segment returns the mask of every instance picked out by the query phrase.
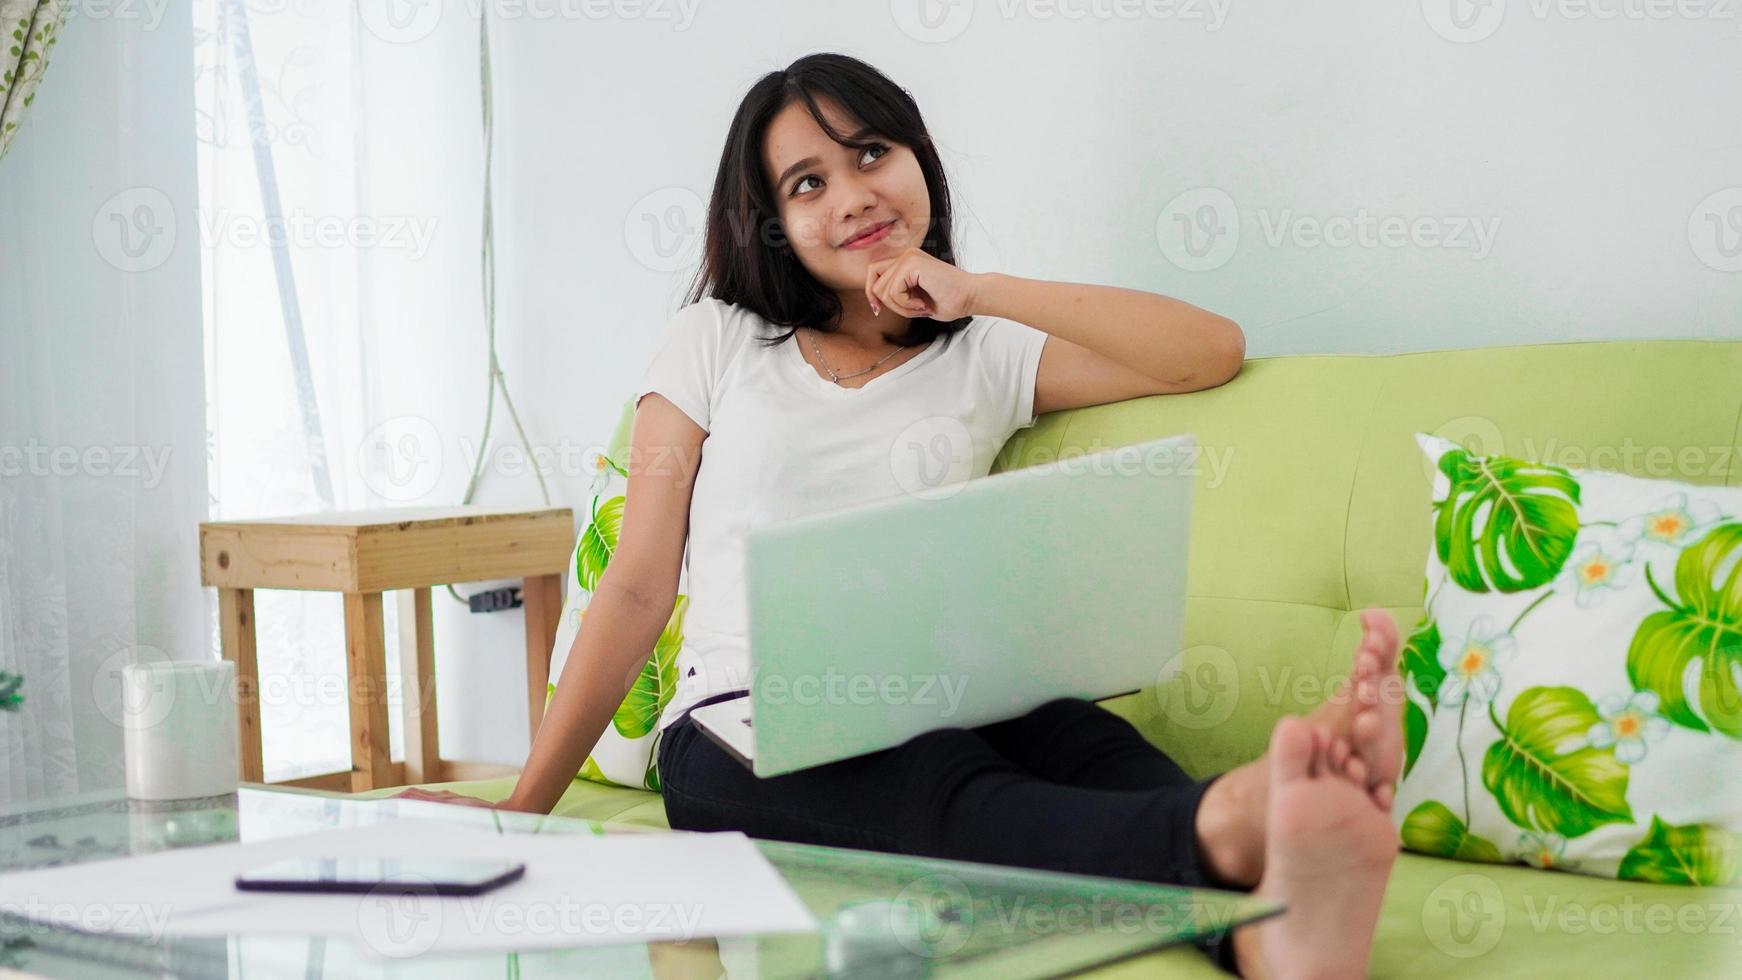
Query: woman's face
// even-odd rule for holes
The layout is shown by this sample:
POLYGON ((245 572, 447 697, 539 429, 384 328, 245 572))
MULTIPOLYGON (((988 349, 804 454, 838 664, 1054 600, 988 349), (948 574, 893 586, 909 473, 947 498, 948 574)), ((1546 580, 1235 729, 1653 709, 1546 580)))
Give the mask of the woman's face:
MULTIPOLYGON (((810 115, 802 101, 787 104, 770 123, 764 143, 764 165, 771 178, 783 233, 802 265, 822 284, 840 293, 863 292, 868 263, 923 243, 931 218, 927 184, 915 155, 905 146, 884 140, 860 150, 834 142, 810 115), (889 224, 889 228, 854 246, 848 243, 855 234, 889 224)), ((818 98, 818 106, 836 131, 858 137, 863 124, 832 100, 818 98)))

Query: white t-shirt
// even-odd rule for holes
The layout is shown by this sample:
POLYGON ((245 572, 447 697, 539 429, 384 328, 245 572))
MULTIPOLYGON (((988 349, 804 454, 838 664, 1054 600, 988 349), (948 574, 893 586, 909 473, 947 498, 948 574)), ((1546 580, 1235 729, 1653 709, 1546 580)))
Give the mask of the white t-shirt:
POLYGON ((943 337, 857 388, 836 386, 808 363, 797 345, 810 335, 803 329, 773 349, 755 341, 785 331, 742 307, 709 298, 680 310, 669 322, 635 397, 658 391, 707 432, 692 494, 686 552, 688 607, 677 661, 678 687, 659 721, 662 731, 704 696, 751 687, 747 610, 746 537, 756 527, 906 493, 922 495, 941 486, 987 475, 996 455, 1013 432, 1034 424, 1033 400, 1038 366, 1047 333, 1009 319, 978 317, 946 343, 943 337))

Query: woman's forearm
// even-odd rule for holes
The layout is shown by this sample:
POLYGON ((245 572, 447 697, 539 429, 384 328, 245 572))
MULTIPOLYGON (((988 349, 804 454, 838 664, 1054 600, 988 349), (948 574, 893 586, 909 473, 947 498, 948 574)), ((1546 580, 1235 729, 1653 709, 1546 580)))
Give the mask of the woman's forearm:
POLYGON ((631 587, 613 575, 618 566, 608 566, 589 602, 583 627, 577 634, 533 742, 526 763, 511 795, 501 804, 507 809, 548 814, 559 800, 606 728, 671 616, 677 594, 659 597, 631 587))

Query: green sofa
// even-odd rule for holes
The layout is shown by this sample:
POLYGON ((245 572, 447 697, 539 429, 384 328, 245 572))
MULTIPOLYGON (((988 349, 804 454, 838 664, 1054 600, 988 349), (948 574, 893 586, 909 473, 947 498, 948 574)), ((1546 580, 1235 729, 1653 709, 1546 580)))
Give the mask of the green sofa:
MULTIPOLYGON (((1412 433, 1432 432, 1487 452, 1713 484, 1742 485, 1742 341, 1641 341, 1556 344, 1380 356, 1292 356, 1252 359, 1229 385, 1194 394, 1147 398, 1048 415, 1005 446, 995 470, 1188 431, 1202 443, 1190 554, 1187 648, 1173 670, 1159 671, 1157 687, 1108 704, 1197 776, 1224 770, 1259 755, 1278 716, 1309 710, 1349 670, 1363 606, 1384 606, 1407 632, 1418 620, 1429 537, 1429 479, 1412 433)), ((1379 976, 1742 976, 1742 892, 1617 882, 1518 867, 1468 864, 1404 854, 1390 883, 1371 968, 1379 976)), ((576 782, 555 809, 565 815, 664 827, 662 803, 655 793, 576 782)), ((1210 975, 1214 968, 1194 949, 1174 949, 1110 965, 1095 976, 1210 975)), ((490 798, 506 795, 512 780, 446 784, 445 788, 490 798)))

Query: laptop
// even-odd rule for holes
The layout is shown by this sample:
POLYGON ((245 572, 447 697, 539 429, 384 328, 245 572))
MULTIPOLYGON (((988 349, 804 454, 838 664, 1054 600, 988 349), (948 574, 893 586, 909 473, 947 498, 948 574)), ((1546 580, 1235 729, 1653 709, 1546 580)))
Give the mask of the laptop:
POLYGON ((748 618, 751 672, 745 695, 701 705, 689 714, 698 728, 760 777, 778 775, 895 746, 921 733, 944 727, 969 728, 1015 717, 1057 697, 1102 700, 1152 686, 1182 646, 1191 502, 1198 459, 1197 439, 1186 434, 1010 470, 921 494, 907 494, 756 528, 747 536, 748 618))

